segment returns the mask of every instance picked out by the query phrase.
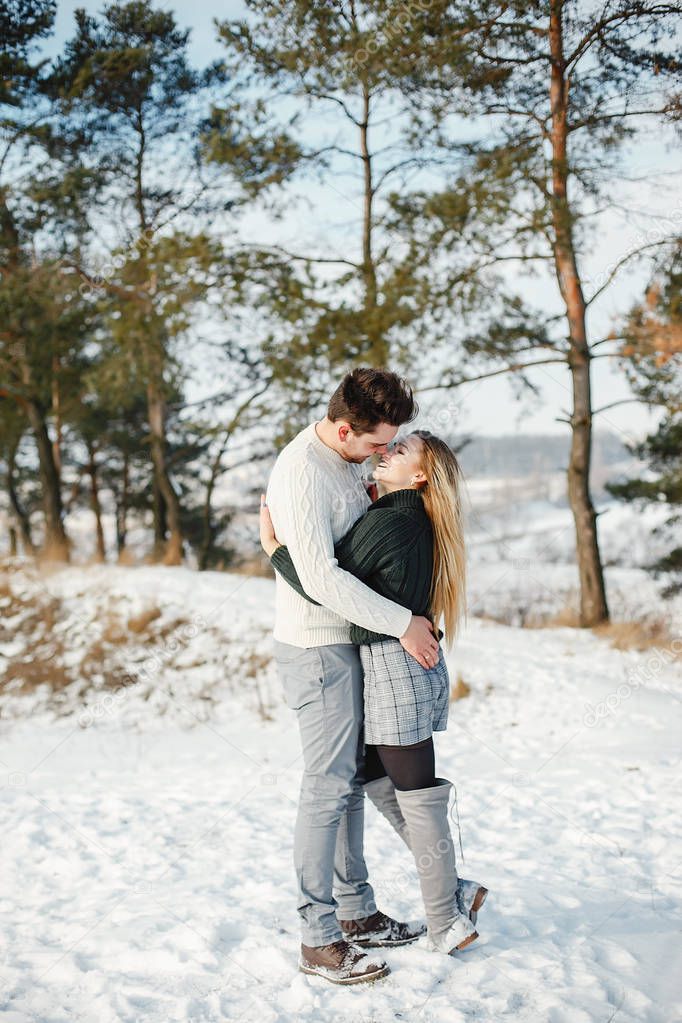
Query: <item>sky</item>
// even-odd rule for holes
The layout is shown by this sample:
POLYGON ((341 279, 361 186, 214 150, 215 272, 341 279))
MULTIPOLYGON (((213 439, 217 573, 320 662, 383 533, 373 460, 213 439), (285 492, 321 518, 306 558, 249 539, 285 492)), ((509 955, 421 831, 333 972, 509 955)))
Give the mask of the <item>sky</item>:
MULTIPOLYGON (((636 178, 625 206, 604 215, 593 251, 584 254, 582 267, 587 295, 604 280, 615 261, 644 242, 670 233, 672 228, 682 231, 682 175, 677 174, 682 158, 666 141, 649 136, 646 143, 622 154, 630 173, 636 178)), ((422 398, 423 407, 454 409, 464 432, 480 434, 549 433, 569 435, 568 425, 557 420, 565 416, 571 405, 571 378, 565 366, 549 364, 532 369, 530 377, 540 390, 540 398, 517 400, 506 376, 467 384, 451 395, 440 392, 422 398)), ((180 27, 190 28, 190 59, 199 66, 221 56, 222 48, 216 40, 213 18, 238 17, 244 6, 234 0, 204 0, 200 3, 184 0, 170 0, 156 5, 173 11, 180 27)), ((593 306, 587 322, 591 340, 605 336, 633 301, 640 299, 649 277, 644 267, 627 269, 593 306)), ((360 214, 359 193, 351 180, 346 188, 336 179, 314 186, 318 235, 323 240, 360 214)), ((613 430, 627 443, 633 443, 654 427, 659 416, 632 402, 596 415, 594 428, 613 430)), ((610 359, 593 362, 592 390, 595 409, 631 397, 627 384, 610 359)), ((73 29, 73 14, 77 6, 96 14, 103 5, 85 0, 79 3, 59 2, 55 33, 47 52, 58 50, 73 29)), ((277 229, 280 239, 292 247, 311 238, 297 216, 284 219, 277 229)), ((258 215, 247 222, 252 240, 272 240, 273 225, 258 215)), ((526 298, 543 301, 547 282, 523 282, 520 289, 526 298)), ((205 381, 211 394, 215 388, 215 378, 205 381)))

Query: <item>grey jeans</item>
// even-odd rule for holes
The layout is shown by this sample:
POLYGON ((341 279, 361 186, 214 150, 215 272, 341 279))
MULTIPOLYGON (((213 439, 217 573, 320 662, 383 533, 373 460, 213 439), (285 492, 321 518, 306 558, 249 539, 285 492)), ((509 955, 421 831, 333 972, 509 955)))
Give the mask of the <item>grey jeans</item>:
POLYGON ((326 945, 343 936, 337 920, 357 919, 375 912, 376 906, 363 855, 364 815, 363 673, 357 646, 350 643, 301 648, 274 640, 275 661, 287 704, 297 715, 303 753, 304 767, 294 838, 294 863, 298 887, 298 911, 301 919, 302 943, 311 946, 326 945))

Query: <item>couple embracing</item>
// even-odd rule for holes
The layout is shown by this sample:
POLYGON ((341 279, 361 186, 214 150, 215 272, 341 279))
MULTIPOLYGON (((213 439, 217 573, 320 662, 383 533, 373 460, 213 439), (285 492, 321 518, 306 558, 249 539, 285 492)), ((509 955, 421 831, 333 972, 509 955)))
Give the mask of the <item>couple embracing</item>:
POLYGON ((372 981, 389 973, 388 965, 366 949, 406 945, 421 938, 433 953, 455 954, 477 939, 476 916, 488 892, 481 884, 458 877, 448 814, 451 782, 435 774, 433 732, 446 729, 451 684, 439 639, 452 643, 465 608, 465 569, 459 463, 446 442, 419 429, 396 438, 398 428, 414 419, 418 410, 410 388, 396 373, 362 367, 347 374, 329 401, 326 418, 307 426, 279 454, 261 502, 260 539, 276 571, 275 661, 288 706, 297 713, 304 767, 294 838, 294 856, 302 937, 299 969, 342 985, 372 981), (427 924, 395 921, 377 908, 363 855, 365 793, 414 854, 427 924), (363 462, 377 453, 382 457, 372 476, 382 495, 373 500, 361 477, 363 462))

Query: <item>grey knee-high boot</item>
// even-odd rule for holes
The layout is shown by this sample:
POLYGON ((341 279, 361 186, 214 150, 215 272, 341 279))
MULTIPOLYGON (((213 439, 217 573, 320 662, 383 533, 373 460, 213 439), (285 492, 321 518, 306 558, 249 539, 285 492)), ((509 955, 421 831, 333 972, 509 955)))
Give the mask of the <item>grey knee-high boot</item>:
MULTIPOLYGON (((404 843, 410 850, 409 830, 397 799, 395 787, 387 775, 364 784, 364 788, 369 798, 377 809, 393 828, 404 843)), ((475 925, 478 913, 488 894, 488 889, 478 882, 458 877, 458 904, 460 909, 475 925)))
POLYGON ((397 800, 408 828, 409 842, 418 872, 428 926, 427 941, 430 949, 448 954, 466 946, 476 939, 478 935, 470 919, 460 911, 457 897, 458 879, 454 846, 448 820, 448 807, 451 785, 447 779, 437 778, 434 787, 406 791, 396 790, 397 800))
POLYGON ((398 802, 394 785, 388 776, 384 776, 366 783, 364 787, 366 794, 378 810, 386 819, 406 845, 410 849, 408 827, 398 802))

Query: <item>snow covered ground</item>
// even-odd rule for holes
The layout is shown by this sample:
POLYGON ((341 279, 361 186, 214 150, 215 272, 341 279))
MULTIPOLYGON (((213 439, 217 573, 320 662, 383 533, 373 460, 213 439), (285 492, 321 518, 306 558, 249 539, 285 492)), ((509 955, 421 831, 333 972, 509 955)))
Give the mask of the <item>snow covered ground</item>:
MULTIPOLYGON (((500 1023, 674 1023, 682 1018, 680 757, 682 673, 669 648, 619 652, 587 630, 516 628, 473 617, 449 659, 453 683, 459 675, 471 688, 470 695, 451 704, 449 730, 436 737, 440 772, 456 783, 465 859, 461 873, 485 882, 491 894, 478 920, 479 940, 456 959, 433 956, 418 944, 385 954, 393 973, 374 985, 340 988, 297 972, 298 933, 291 855, 301 758, 295 719, 283 703, 269 656, 274 585, 268 580, 179 568, 70 567, 42 578, 16 568, 0 581, 0 620, 5 631, 0 669, 17 678, 0 700, 2 787, 0 1020, 4 1023, 238 1021, 248 1023, 430 1021, 500 1023), (37 607, 43 631, 32 654, 48 675, 59 664, 57 692, 21 668, 37 607)), ((406 919, 420 915, 419 888, 407 851, 368 804, 366 854, 381 908, 406 919)), ((481 613, 543 588, 561 604, 573 570, 533 558, 477 565, 471 579, 473 603, 481 613)), ((655 591, 641 571, 613 568, 606 573, 613 600, 655 606, 655 591)))

